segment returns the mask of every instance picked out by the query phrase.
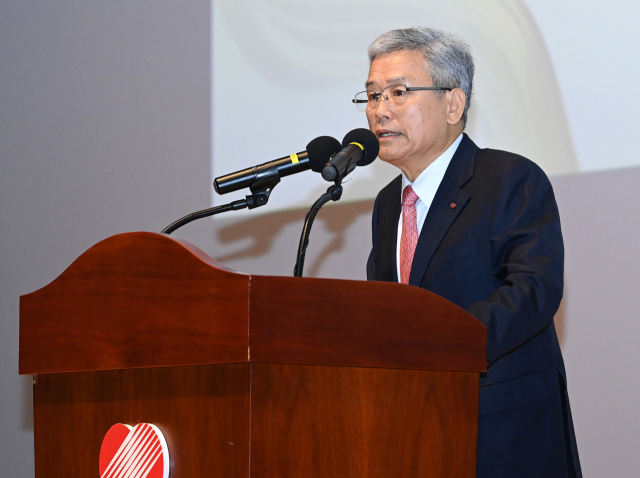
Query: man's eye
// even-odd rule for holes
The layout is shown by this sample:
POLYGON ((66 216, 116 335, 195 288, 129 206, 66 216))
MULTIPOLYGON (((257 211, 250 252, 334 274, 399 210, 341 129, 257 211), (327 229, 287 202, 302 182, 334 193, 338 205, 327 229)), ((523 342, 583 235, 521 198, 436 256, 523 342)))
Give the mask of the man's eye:
POLYGON ((376 93, 372 92, 367 94, 368 101, 378 101, 379 97, 380 97, 380 93, 376 93))
POLYGON ((399 88, 394 88, 391 93, 392 96, 397 96, 395 97, 403 96, 407 94, 407 90, 406 89, 402 87, 397 87, 399 88))

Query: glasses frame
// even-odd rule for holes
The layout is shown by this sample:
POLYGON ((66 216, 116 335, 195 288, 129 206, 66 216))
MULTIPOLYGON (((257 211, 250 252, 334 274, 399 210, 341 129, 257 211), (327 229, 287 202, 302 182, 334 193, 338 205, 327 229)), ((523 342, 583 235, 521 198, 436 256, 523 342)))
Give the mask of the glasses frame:
MULTIPOLYGON (((385 101, 389 100, 388 96, 383 94, 386 89, 395 86, 404 86, 407 92, 414 91, 428 90, 431 91, 450 91, 454 88, 442 87, 409 87, 405 85, 390 85, 385 88, 381 92, 376 94, 376 106, 379 102, 380 98, 384 96, 385 101)), ((358 104, 368 104, 370 100, 357 100, 355 97, 352 101, 358 108, 358 104)), ((368 93, 365 89, 364 91, 358 92, 355 96, 362 93, 368 93)), ((365 108, 364 113, 366 110, 366 106, 365 108)))

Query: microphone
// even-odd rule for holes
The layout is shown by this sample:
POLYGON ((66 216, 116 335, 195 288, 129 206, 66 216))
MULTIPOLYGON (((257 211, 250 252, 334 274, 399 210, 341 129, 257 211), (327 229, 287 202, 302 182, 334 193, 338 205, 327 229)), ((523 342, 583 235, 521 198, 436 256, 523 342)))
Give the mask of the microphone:
POLYGON ((379 150, 379 142, 375 134, 367 129, 359 128, 351 131, 345 136, 342 143, 343 147, 341 151, 334 155, 323 167, 321 173, 323 178, 328 181, 332 181, 341 180, 358 166, 365 166, 374 161, 378 154, 379 150))
POLYGON ((215 191, 220 195, 252 186, 256 180, 262 179, 268 176, 277 175, 277 182, 279 178, 294 174, 311 169, 315 172, 321 172, 328 159, 342 148, 337 139, 327 136, 320 136, 308 143, 305 151, 294 154, 216 178, 214 182, 215 191))

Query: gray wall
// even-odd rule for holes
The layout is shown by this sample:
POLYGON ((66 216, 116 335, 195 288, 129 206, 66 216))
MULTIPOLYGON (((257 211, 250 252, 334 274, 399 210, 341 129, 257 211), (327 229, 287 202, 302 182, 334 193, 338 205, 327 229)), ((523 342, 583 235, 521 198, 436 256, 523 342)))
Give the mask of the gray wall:
MULTIPOLYGON (((210 117, 210 34, 208 1, 162 2, 150 0, 88 2, 80 0, 63 0, 48 2, 9 0, 0 2, 0 211, 3 227, 0 242, 0 457, 3 476, 33 477, 33 449, 30 377, 18 377, 18 297, 46 285, 93 243, 119 232, 139 230, 159 231, 175 218, 209 203, 210 117)), ((197 244, 211 243, 211 223, 201 222, 184 235, 197 244)))
MULTIPOLYGON (((113 2, 5 0, 0 3, 0 212, 4 229, 0 239, 0 457, 4 476, 33 477, 31 378, 18 376, 18 296, 42 287, 59 275, 79 254, 103 238, 125 231, 143 230, 158 231, 177 217, 210 204, 210 9, 208 1, 159 2, 152 0, 113 2)), ((634 476, 640 466, 637 404, 640 400, 636 368, 640 327, 635 318, 640 307, 639 281, 640 205, 635 193, 640 186, 640 168, 553 178, 561 211, 567 251, 566 295, 558 319, 583 467, 586 476, 634 476)), ((203 220, 189 225, 177 232, 237 271, 290 276, 305 210, 292 210, 252 218, 241 211, 218 220, 203 220)), ((368 250, 370 201, 326 207, 320 214, 314 229, 305 275, 362 279, 368 250)))
POLYGON ((560 209, 566 252, 565 295, 557 320, 560 325, 562 349, 567 369, 568 384, 581 459, 585 476, 601 477, 608 476, 628 477, 637 476, 640 468, 640 435, 638 431, 640 394, 638 363, 640 359, 640 320, 640 202, 637 192, 640 187, 640 168, 623 169, 556 178, 552 180, 560 209))

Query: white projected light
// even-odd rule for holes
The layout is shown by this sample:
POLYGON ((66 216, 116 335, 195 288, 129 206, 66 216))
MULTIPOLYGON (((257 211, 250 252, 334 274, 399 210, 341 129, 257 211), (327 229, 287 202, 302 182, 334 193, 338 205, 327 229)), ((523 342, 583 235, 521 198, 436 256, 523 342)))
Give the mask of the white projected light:
MULTIPOLYGON (((310 139, 328 134, 340 140, 351 129, 367 126, 366 117, 350 102, 354 94, 362 89, 368 73, 367 46, 380 34, 390 29, 424 25, 457 33, 471 45, 476 63, 476 74, 467 132, 479 146, 508 150, 528 157, 536 162, 550 175, 578 172, 579 168, 560 92, 547 49, 533 16, 521 0, 489 0, 482 2, 471 0, 398 0, 391 9, 389 2, 345 0, 339 2, 314 0, 299 2, 283 0, 221 0, 212 3, 213 26, 212 169, 214 177, 303 150, 310 139)), ((271 194, 268 211, 285 208, 307 208, 329 185, 318 174, 306 172, 283 180, 271 194)), ((344 200, 372 199, 399 171, 377 159, 371 166, 356 169, 345 184, 344 200)), ((241 197, 241 192, 228 196, 214 196, 214 205, 222 204, 241 197)))

